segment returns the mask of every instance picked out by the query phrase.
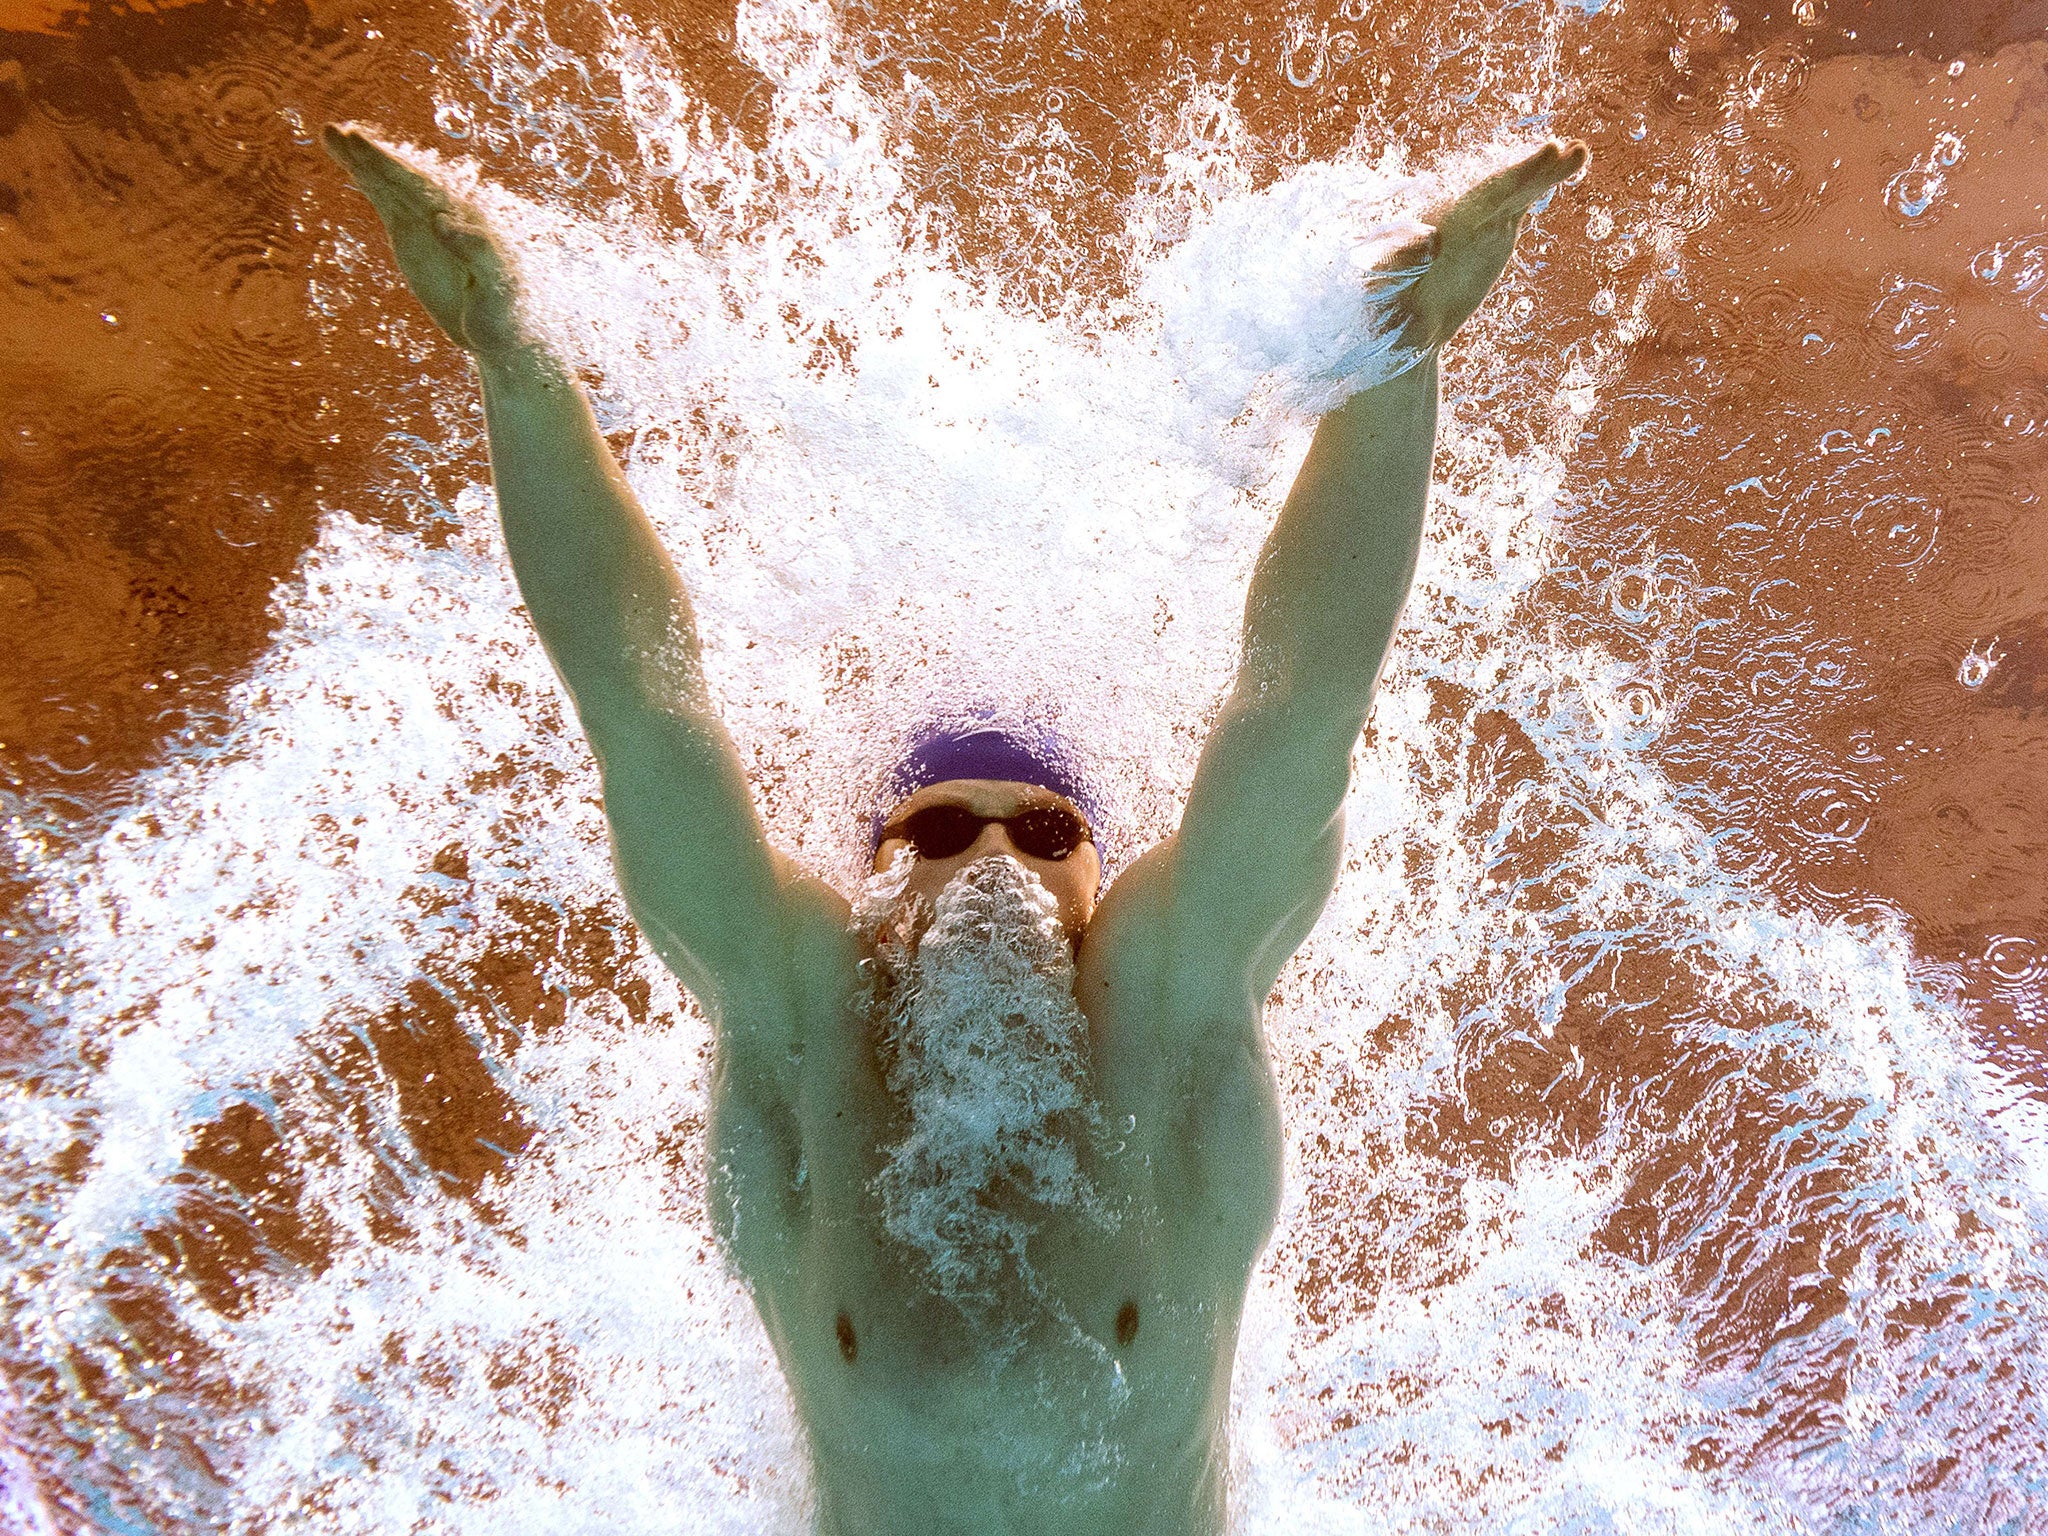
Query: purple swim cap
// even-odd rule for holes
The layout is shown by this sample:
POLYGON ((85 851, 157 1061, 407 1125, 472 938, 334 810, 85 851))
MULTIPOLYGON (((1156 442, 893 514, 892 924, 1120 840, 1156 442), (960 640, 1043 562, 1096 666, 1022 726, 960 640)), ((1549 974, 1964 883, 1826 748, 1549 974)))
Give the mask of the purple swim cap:
POLYGON ((957 779, 980 779, 1031 783, 1071 800, 1094 827, 1099 821, 1099 803, 1088 782, 1073 767, 1069 753, 1049 727, 1032 724, 996 724, 985 717, 971 717, 963 722, 930 724, 913 733, 901 757, 883 784, 886 803, 871 821, 870 851, 879 848, 885 818, 896 805, 925 786, 957 779))

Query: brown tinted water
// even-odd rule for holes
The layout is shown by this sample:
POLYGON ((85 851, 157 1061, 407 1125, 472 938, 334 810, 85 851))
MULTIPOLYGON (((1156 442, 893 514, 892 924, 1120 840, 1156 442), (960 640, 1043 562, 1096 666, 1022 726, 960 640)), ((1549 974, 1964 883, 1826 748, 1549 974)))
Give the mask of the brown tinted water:
MULTIPOLYGON (((1973 1057, 2048 1102, 2048 5, 1642 5, 881 5, 844 6, 837 56, 900 132, 905 194, 960 266, 1019 313, 1062 317, 1125 298, 1136 267, 1179 234, 1162 191, 1185 104, 1216 87, 1237 111, 1214 151, 1260 186, 1307 162, 1398 143, 1418 161, 1525 133, 1586 138, 1595 170, 1543 217, 1483 326, 1449 360, 1448 486, 1484 497, 1476 455, 1554 455, 1561 472, 1541 559, 1498 644, 1611 671, 1609 751, 1654 773, 1710 850, 1704 869, 1833 942, 1903 933, 1926 1008, 1961 1022, 1973 1057)), ((716 195, 650 168, 606 50, 623 25, 666 43, 661 69, 715 133, 766 150, 778 91, 724 8, 51 4, 0 9, 0 393, 0 748, 12 835, 4 1055, 14 1076, 10 1312, 21 1437, 66 1528, 345 1527, 332 1492, 285 1517, 239 1501, 237 1420, 277 1402, 217 1369, 215 1321, 263 1317, 268 1292, 372 1245, 423 1250, 422 1188, 492 1224, 501 1183, 556 1122, 505 1063, 602 996, 629 1030, 665 1016, 615 905, 535 878, 495 902, 480 948, 437 947, 509 861, 463 829, 419 857, 401 932, 419 963, 346 1019, 309 1021, 303 1052, 203 1073, 164 1206, 79 1259, 56 1233, 104 1142, 95 1082, 176 978, 86 1025, 66 872, 122 863, 101 841, 168 767, 207 764, 254 707, 245 686, 290 622, 274 597, 340 513, 431 552, 460 544, 461 492, 485 474, 465 363, 408 308, 364 208, 314 147, 319 122, 350 116, 479 166, 522 198, 594 219, 620 198, 643 227, 722 240, 716 195), (344 1197, 317 1194, 321 1167, 361 1166, 344 1197), (104 1309, 91 1329, 51 1321, 78 1306, 104 1309)), ((1389 681, 1427 719, 1414 792, 1458 809, 1455 838, 1382 838, 1368 852, 1432 891, 1484 847, 1483 874, 1547 924, 1561 979, 1540 1030, 1469 973, 1375 993, 1340 931, 1290 979, 1287 1072, 1304 1204, 1275 1254, 1311 1337, 1455 1287, 1477 1181, 1509 1179, 1536 1147, 1584 1151, 1635 1114, 1642 1127, 1582 1243, 1674 1288, 1698 1422, 1667 1434, 1699 1486, 1783 1488, 1789 1526, 1860 1518, 1848 1492, 1863 1477, 1969 1529, 2019 1519, 2048 1441, 2022 1410, 1941 1407, 1928 1444, 1880 1453, 1857 1441, 1858 1339, 1998 1314, 1969 1340, 1996 1381, 2021 1369, 2033 1303, 1972 1273, 1857 1310, 1888 1242, 1969 1245, 1983 1213, 1823 1220, 1857 1178, 1827 1150, 1861 1113, 1780 1061, 1746 1066, 1766 1087, 1745 1100, 1712 1050, 1659 1075, 1669 1041, 1708 1022, 1753 1033, 1791 1006, 1657 925, 1595 921, 1584 908, 1600 765, 1560 752, 1549 718, 1431 661, 1389 681), (1382 1179, 1386 1137, 1350 1098, 1385 1099, 1388 1083, 1316 1057, 1314 1019, 1340 1004, 1362 1012, 1384 1061, 1427 1061, 1428 1009, 1453 1019, 1454 1067, 1415 1096, 1401 1142, 1429 1171, 1382 1179), (1794 1473, 1795 1453, 1855 1442, 1856 1475, 1794 1473)), ((1328 1386, 1289 1376, 1278 1439, 1336 1459, 1327 1486, 1487 1522, 1590 1519, 1591 1500, 1470 1459, 1402 1483, 1399 1422, 1442 1384, 1394 1365, 1328 1386)), ((558 1420, 589 1382, 533 1340, 493 1358, 495 1389, 539 1423, 558 1420)), ((476 794, 573 781, 574 745, 501 755, 476 794)), ((1539 1423, 1505 1409, 1493 1433, 1537 1459, 1572 1436, 1572 1408, 1539 1423)), ((335 805, 314 832, 341 867, 385 830, 335 805)), ((494 1495, 455 1456, 432 1497, 478 1510, 494 1495)), ((659 1154, 692 1179, 696 1127, 683 1111, 659 1154)), ((339 1446, 374 1461, 378 1437, 330 1403, 339 1446)))

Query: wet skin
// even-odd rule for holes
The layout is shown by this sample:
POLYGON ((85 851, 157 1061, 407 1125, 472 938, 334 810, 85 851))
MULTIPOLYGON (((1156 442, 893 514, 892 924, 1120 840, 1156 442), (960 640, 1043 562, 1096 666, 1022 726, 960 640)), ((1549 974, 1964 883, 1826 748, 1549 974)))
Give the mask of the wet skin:
MULTIPOLYGON (((619 881, 638 924, 710 1016, 717 1036, 710 1132, 714 1212, 727 1252, 749 1283, 811 1440, 820 1531, 836 1536, 1213 1533, 1225 1525, 1225 1415, 1245 1285, 1277 1215, 1282 1126, 1260 1018, 1272 981, 1321 913, 1340 865, 1350 758, 1414 575, 1435 437, 1439 349, 1500 278, 1528 208, 1586 163, 1584 147, 1549 144, 1444 209, 1433 238, 1389 263, 1428 269, 1400 294, 1418 364, 1326 415, 1255 568, 1246 607, 1241 668, 1200 761, 1178 832, 1136 859, 1097 902, 1100 865, 1091 846, 1055 862, 1023 855, 993 822, 964 854, 912 868, 911 889, 931 895, 975 858, 1005 852, 1041 876, 1077 945, 1076 998, 1088 1022, 1094 1086, 1123 1145, 1089 1169, 1129 1212, 1111 1232, 1077 1219, 1040 1231, 1030 1257, 1047 1290, 1014 1350, 939 1301, 875 1221, 870 1186, 897 1125, 862 1006, 861 952, 845 897, 772 849, 702 675, 690 601, 572 379, 520 322, 512 268, 478 214, 358 130, 328 128, 326 147, 375 205, 412 291, 480 368, 501 522, 521 592, 600 765, 619 881)), ((928 786, 890 818, 938 801, 1000 816, 1055 797, 1038 786, 979 780, 928 786)))

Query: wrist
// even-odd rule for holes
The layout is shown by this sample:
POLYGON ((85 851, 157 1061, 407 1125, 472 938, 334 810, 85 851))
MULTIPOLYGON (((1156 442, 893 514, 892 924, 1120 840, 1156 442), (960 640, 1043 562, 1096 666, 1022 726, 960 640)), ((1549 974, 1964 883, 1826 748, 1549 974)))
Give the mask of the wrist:
POLYGON ((526 337, 475 349, 472 355, 486 383, 499 387, 529 387, 556 388, 568 382, 568 373, 542 342, 526 337))

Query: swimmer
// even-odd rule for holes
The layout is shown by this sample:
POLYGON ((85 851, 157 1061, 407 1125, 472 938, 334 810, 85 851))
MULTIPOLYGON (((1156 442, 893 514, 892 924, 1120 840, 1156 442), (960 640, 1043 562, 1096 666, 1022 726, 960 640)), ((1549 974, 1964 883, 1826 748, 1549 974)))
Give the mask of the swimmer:
POLYGON ((772 848, 703 674, 690 600, 565 366, 521 323, 511 264, 478 213, 354 127, 327 128, 325 146, 374 204, 411 290, 479 368, 500 517, 518 585, 599 764, 618 878, 635 921, 710 1017, 716 1040, 708 1134, 713 1212, 725 1253, 752 1291, 808 1437, 821 1535, 1213 1536, 1226 1525, 1227 1406, 1246 1285, 1277 1217, 1282 1173, 1281 1110, 1262 1035, 1262 1006, 1281 968, 1317 920, 1340 870, 1350 760, 1416 569, 1435 442, 1439 349, 1491 291, 1530 208, 1587 163, 1585 146, 1551 143, 1463 194, 1391 267, 1427 267, 1401 294, 1403 341, 1419 360, 1325 415, 1256 565, 1245 607, 1241 670, 1200 758, 1178 832, 1133 860, 1105 893, 1088 788, 1059 741, 1019 724, 966 716, 915 734, 872 839, 874 877, 852 901, 772 848))

